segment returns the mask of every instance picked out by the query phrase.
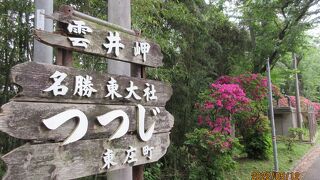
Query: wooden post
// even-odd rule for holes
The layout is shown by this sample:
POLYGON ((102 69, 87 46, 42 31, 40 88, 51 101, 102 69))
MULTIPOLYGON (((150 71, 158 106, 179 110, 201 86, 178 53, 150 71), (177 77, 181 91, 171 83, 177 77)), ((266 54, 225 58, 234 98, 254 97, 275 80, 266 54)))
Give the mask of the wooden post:
MULTIPOLYGON (((131 9, 130 0, 108 0, 108 21, 115 24, 122 26, 129 29, 131 28, 131 9)), ((108 62, 108 73, 121 75, 125 75, 129 76, 131 75, 130 68, 130 64, 128 63, 115 61, 109 59, 108 62)), ((107 179, 110 180, 115 180, 119 179, 126 180, 132 180, 132 168, 127 168, 123 169, 117 170, 107 173, 107 179)))
MULTIPOLYGON (((141 65, 139 65, 131 64, 131 76, 136 77, 144 78, 145 79, 147 78, 146 73, 146 67, 141 65)), ((144 165, 138 165, 133 167, 133 180, 143 180, 144 178, 144 165)), ((138 35, 140 36, 141 34, 139 33, 138 35)))
MULTIPOLYGON (((66 50, 67 49, 57 48, 56 59, 56 60, 55 64, 58 65, 63 66, 72 67, 72 62, 73 60, 72 55, 72 51, 66 50)), ((72 14, 73 13, 73 9, 69 6, 64 6, 60 7, 59 11, 63 13, 63 15, 67 16, 72 14)), ((64 33, 64 29, 68 28, 66 26, 66 25, 60 22, 58 22, 57 25, 56 32, 64 33)))

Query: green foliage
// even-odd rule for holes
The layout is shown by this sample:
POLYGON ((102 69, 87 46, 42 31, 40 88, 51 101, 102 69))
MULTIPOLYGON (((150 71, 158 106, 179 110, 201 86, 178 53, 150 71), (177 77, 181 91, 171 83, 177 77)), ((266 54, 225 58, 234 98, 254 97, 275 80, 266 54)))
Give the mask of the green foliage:
POLYGON ((224 179, 225 175, 229 173, 235 166, 235 162, 233 159, 233 157, 237 151, 241 147, 236 139, 232 140, 230 136, 219 134, 221 133, 213 133, 204 128, 200 129, 195 129, 193 132, 186 134, 187 139, 185 143, 187 148, 188 156, 188 162, 189 162, 186 166, 189 172, 188 179, 199 179, 200 176, 202 180, 203 179, 224 179), (225 145, 226 141, 230 143, 230 145, 225 145))
POLYGON ((163 180, 170 179, 176 179, 174 180, 183 179, 187 179, 188 175, 188 171, 187 167, 190 163, 188 156, 189 156, 186 146, 178 146, 173 142, 172 142, 167 151, 166 155, 162 160, 163 165, 161 169, 161 177, 158 179, 165 179, 163 180))
MULTIPOLYGON (((296 71, 300 82, 300 95, 306 97, 312 101, 319 102, 320 98, 320 80, 319 82, 320 77, 320 73, 318 70, 320 67, 318 60, 320 58, 319 47, 310 43, 310 42, 306 44, 310 46, 304 48, 302 47, 298 49, 299 58, 298 59, 298 70, 292 69, 292 55, 290 52, 282 57, 280 62, 279 60, 275 67, 272 71, 272 82, 278 85, 282 90, 282 92, 288 95, 295 95, 295 90, 294 81, 296 71)), ((307 39, 309 42, 310 40, 308 37, 307 39)))
POLYGON ((320 58, 320 54, 319 47, 309 47, 308 49, 304 49, 303 54, 303 58, 300 63, 299 66, 300 71, 301 69, 300 78, 302 82, 303 90, 301 94, 306 97, 312 101, 316 101, 319 102, 320 100, 320 74, 319 70, 320 66, 319 60, 320 58))
POLYGON ((15 94, 14 89, 14 85, 10 83, 9 78, 10 68, 15 65, 26 61, 30 59, 32 48, 32 43, 31 30, 32 26, 31 21, 33 10, 33 2, 30 0, 23 1, 13 0, 5 0, 1 2, 0 7, 1 16, 0 17, 0 41, 3 43, 0 43, 0 81, 0 104, 4 104, 15 94))
POLYGON ((160 179, 161 175, 161 169, 163 165, 161 162, 157 162, 151 165, 146 165, 144 172, 144 179, 149 180, 156 180, 160 179))
POLYGON ((271 151, 271 138, 269 121, 267 117, 263 115, 260 115, 257 117, 241 114, 241 115, 237 117, 237 124, 236 126, 239 130, 239 132, 242 137, 240 141, 242 145, 243 145, 248 158, 257 159, 268 159, 271 151))
MULTIPOLYGON (((304 33, 310 27, 310 19, 306 18, 312 10, 312 6, 318 2, 318 0, 302 1, 249 1, 238 1, 240 10, 243 14, 240 19, 243 24, 249 29, 251 48, 249 54, 252 64, 253 72, 264 72, 266 67, 266 59, 269 58, 272 66, 282 59, 280 58, 289 52, 297 51, 305 42, 304 33)), ((317 15, 317 12, 313 13, 317 15)))
MULTIPOLYGON (((196 146, 196 137, 205 137, 199 130, 188 136, 186 141, 185 134, 194 128, 196 116, 193 105, 198 101, 198 94, 207 88, 208 84, 220 75, 231 74, 237 75, 247 71, 260 71, 267 57, 272 57, 274 65, 281 66, 272 76, 278 78, 275 82, 289 88, 287 80, 293 72, 289 70, 290 64, 290 51, 296 51, 310 53, 297 48, 305 42, 303 32, 308 28, 308 24, 301 21, 310 5, 307 1, 269 1, 238 1, 242 12, 240 25, 231 22, 223 12, 223 0, 213 1, 208 5, 202 0, 178 0, 174 1, 152 0, 133 0, 132 5, 132 28, 141 30, 142 34, 160 44, 164 57, 164 67, 155 69, 148 69, 148 77, 172 83, 173 95, 166 108, 175 116, 175 126, 172 132, 172 144, 166 156, 162 161, 148 168, 146 176, 151 179, 178 179, 197 178, 202 177, 211 179, 210 174, 214 174, 221 165, 226 167, 233 166, 231 155, 226 152, 215 160, 209 159, 213 164, 206 164, 205 154, 200 154, 201 150, 207 149, 209 153, 213 153, 211 147, 196 146), (203 161, 207 167, 201 164, 203 161), (160 170, 166 173, 159 173, 160 170)), ((9 81, 9 70, 15 64, 31 60, 32 54, 32 35, 31 31, 33 24, 31 19, 34 9, 33 1, 3 0, 0 5, 0 36, 1 42, 0 46, 1 64, 0 68, 1 104, 5 103, 14 95, 13 86, 9 81)), ((304 59, 301 64, 302 68, 300 72, 307 75, 302 76, 305 89, 304 93, 310 95, 312 100, 319 98, 319 84, 316 80, 318 75, 316 50, 312 50, 314 55, 304 59), (308 67, 308 63, 312 64, 313 69, 308 67)), ((79 11, 106 20, 107 18, 107 2, 98 0, 79 1, 75 0, 54 0, 55 9, 64 4, 71 4, 79 11)), ((266 121, 257 122, 250 131, 242 130, 248 135, 242 140, 252 141, 251 147, 258 146, 257 152, 264 154, 270 149, 266 140, 269 135, 266 130, 266 121), (262 134, 259 138, 254 136, 262 134)), ((74 66, 86 69, 105 72, 107 67, 105 59, 83 54, 74 53, 74 66)), ((1 147, 0 153, 8 152, 21 143, 1 133, 0 141, 1 147)), ((251 113, 257 117, 266 106, 266 102, 253 104, 251 113)), ((249 116, 242 114, 241 121, 249 116)), ((232 118, 238 120, 237 116, 232 118)))
POLYGON ((231 70, 232 66, 236 64, 245 57, 246 40, 247 36, 246 32, 238 28, 230 22, 220 9, 214 6, 208 6, 203 0, 189 1, 165 1, 157 0, 153 1, 143 0, 137 0, 133 3, 132 10, 132 21, 134 29, 140 29, 143 35, 156 41, 161 46, 164 57, 164 67, 151 70, 148 70, 148 78, 163 80, 172 83, 173 91, 173 95, 168 103, 166 108, 175 116, 175 126, 173 130, 173 140, 178 146, 183 144, 184 140, 184 134, 190 130, 195 124, 195 118, 194 105, 197 100, 197 95, 208 86, 209 82, 213 82, 214 78, 221 74, 228 74, 231 70))
MULTIPOLYGON (((8 100, 16 94, 15 90, 15 86, 10 82, 9 77, 11 67, 17 64, 30 60, 32 49, 32 38, 31 29, 33 26, 31 22, 34 9, 33 6, 33 2, 30 0, 21 1, 15 0, 3 0, 0 4, 0 42, 0 87, 0 105, 10 101, 8 100)), ((21 145, 23 141, 13 138, 1 132, 0 133, 0 154, 4 154, 17 147, 21 145)), ((0 161, 0 178, 4 173, 4 164, 0 161)))
POLYGON ((289 134, 290 135, 281 137, 281 140, 283 140, 286 146, 288 151, 293 151, 293 148, 295 144, 297 139, 295 139, 301 135, 305 134, 305 132, 303 128, 289 128, 289 134))
POLYGON ((77 11, 102 19, 107 20, 107 3, 106 1, 96 0, 85 0, 87 1, 81 0, 82 1, 76 0, 55 0, 54 3, 54 9, 57 10, 59 9, 61 5, 70 5, 74 7, 77 11))
MULTIPOLYGON (((306 153, 308 153, 313 146, 311 144, 307 144, 303 142, 297 142, 295 145, 294 151, 288 151, 283 141, 278 141, 277 144, 278 157, 279 167, 279 171, 284 172, 288 172, 292 171, 292 170, 306 153)), ((238 158, 237 161, 239 165, 237 166, 235 170, 231 172, 231 175, 235 176, 242 180, 248 180, 252 178, 251 175, 252 172, 258 172, 256 171, 263 172, 272 171, 274 168, 274 161, 270 159, 271 160, 259 160, 259 161, 252 159, 242 158, 238 158)), ((232 176, 225 178, 228 179, 233 179, 232 176)))

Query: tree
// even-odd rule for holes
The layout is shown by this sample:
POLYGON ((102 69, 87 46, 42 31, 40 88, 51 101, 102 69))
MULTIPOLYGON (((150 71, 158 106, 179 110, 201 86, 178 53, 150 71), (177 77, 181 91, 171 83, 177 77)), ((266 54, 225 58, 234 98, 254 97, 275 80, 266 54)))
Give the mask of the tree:
POLYGON ((303 92, 302 96, 306 97, 312 101, 320 102, 320 83, 319 78, 320 80, 320 74, 319 70, 320 66, 319 61, 320 58, 319 47, 308 47, 310 48, 304 50, 303 57, 303 59, 300 64, 300 74, 302 74, 302 76, 301 80, 303 83, 303 92))
POLYGON ((32 3, 30 0, 21 2, 16 0, 5 0, 1 2, 0 10, 1 14, 0 19, 0 38, 2 43, 0 45, 0 55, 1 59, 0 74, 1 94, 1 104, 6 103, 13 94, 14 86, 10 83, 9 78, 10 68, 16 64, 29 60, 32 55, 32 44, 31 31, 32 25, 31 20, 31 16, 33 9, 32 3))
MULTIPOLYGON (((31 0, 20 1, 16 0, 2 0, 0 6, 0 13, 1 11, 0 20, 0 64, 0 103, 1 105, 7 102, 14 95, 17 88, 10 81, 9 76, 11 67, 19 63, 29 60, 32 55, 32 45, 33 41, 31 37, 31 29, 33 26, 32 22, 33 4, 31 0)), ((0 154, 3 154, 16 147, 22 144, 22 142, 4 134, 0 132, 0 154)), ((4 165, 0 161, 0 176, 2 176, 4 165)))
POLYGON ((159 79, 170 81, 173 85, 174 93, 170 101, 167 105, 175 117, 175 124, 174 133, 177 138, 173 141, 181 145, 184 141, 184 134, 192 129, 195 122, 194 105, 201 90, 207 88, 208 84, 220 75, 228 74, 232 72, 232 66, 236 65, 240 60, 245 59, 245 52, 247 35, 245 31, 239 29, 232 23, 228 19, 219 8, 213 5, 208 5, 202 0, 191 1, 187 0, 183 1, 157 1, 135 0, 133 6, 133 27, 137 29, 142 29, 142 34, 153 39, 160 44, 164 55, 165 66, 154 71, 150 71, 150 75, 159 79))
POLYGON ((314 0, 292 1, 291 0, 281 1, 276 0, 272 1, 248 1, 239 1, 242 14, 244 15, 240 18, 243 25, 248 28, 250 35, 251 48, 252 70, 254 72, 265 72, 266 68, 265 62, 268 57, 270 60, 271 67, 274 67, 276 63, 280 60, 282 56, 288 52, 294 52, 303 42, 303 36, 305 31, 310 28, 312 23, 318 19, 316 18, 310 19, 311 15, 317 16, 320 10, 312 10, 314 6, 319 5, 319 0, 314 0))

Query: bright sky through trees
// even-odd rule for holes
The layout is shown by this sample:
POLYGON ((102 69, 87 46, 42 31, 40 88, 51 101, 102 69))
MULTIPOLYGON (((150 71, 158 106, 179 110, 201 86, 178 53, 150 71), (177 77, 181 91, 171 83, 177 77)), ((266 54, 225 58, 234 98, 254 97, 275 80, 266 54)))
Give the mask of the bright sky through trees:
MULTIPOLYGON (((228 1, 224 2, 224 13, 229 17, 231 21, 235 22, 239 22, 239 20, 240 19, 236 18, 241 16, 241 12, 238 10, 237 9, 235 5, 235 1, 228 1)), ((320 26, 319 22, 320 20, 316 20, 317 19, 319 19, 319 15, 318 14, 314 14, 307 18, 309 20, 315 20, 315 21, 316 23, 311 24, 314 26, 311 29, 306 32, 307 34, 312 36, 315 37, 320 37, 320 26)), ((318 4, 317 4, 310 8, 310 12, 315 11, 319 11, 320 7, 320 5, 318 4)), ((208 5, 210 2, 214 4, 217 1, 208 0, 204 0, 208 5)))

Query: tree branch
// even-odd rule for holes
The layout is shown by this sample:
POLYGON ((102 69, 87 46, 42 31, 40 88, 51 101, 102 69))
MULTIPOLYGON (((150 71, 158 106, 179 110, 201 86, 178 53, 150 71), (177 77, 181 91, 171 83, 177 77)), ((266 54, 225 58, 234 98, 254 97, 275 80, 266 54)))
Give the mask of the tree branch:
MULTIPOLYGON (((301 9, 301 10, 297 17, 292 21, 286 21, 286 23, 283 29, 279 32, 278 36, 278 40, 275 45, 274 51, 271 53, 269 57, 270 64, 273 68, 274 64, 280 59, 276 59, 277 56, 279 52, 278 49, 279 47, 282 43, 287 33, 293 26, 297 25, 306 14, 309 9, 314 2, 314 0, 309 0, 301 9)), ((263 65, 259 72, 261 73, 266 71, 266 65, 263 65)))

